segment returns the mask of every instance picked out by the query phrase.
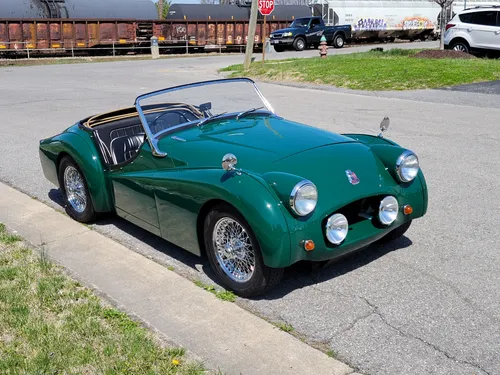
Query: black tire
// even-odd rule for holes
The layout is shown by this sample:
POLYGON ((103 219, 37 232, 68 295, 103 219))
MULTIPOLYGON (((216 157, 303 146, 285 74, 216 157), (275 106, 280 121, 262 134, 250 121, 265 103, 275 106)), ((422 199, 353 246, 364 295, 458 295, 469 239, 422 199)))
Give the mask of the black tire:
POLYGON ((457 51, 465 52, 466 53, 470 53, 470 47, 468 43, 466 41, 462 40, 456 40, 458 41, 453 41, 451 44, 451 49, 457 51))
POLYGON ((342 34, 338 34, 334 36, 333 44, 334 48, 343 48, 345 44, 345 38, 342 34))
POLYGON ((268 267, 264 264, 259 244, 249 225, 242 215, 232 207, 226 204, 222 204, 212 209, 205 218, 204 225, 204 241, 208 259, 212 268, 217 275, 222 284, 227 288, 233 291, 238 295, 244 297, 254 297, 264 293, 279 284, 283 274, 284 268, 272 268, 268 267), (217 225, 225 220, 233 221, 242 226, 248 236, 249 242, 254 254, 254 269, 252 274, 247 281, 236 281, 230 278, 217 259, 217 251, 214 246, 214 231, 217 225))
POLYGON ((409 228, 410 228, 412 221, 413 220, 411 220, 407 222, 398 227, 380 239, 380 242, 389 242, 397 239, 404 235, 409 228))
POLYGON ((94 209, 92 200, 85 177, 78 165, 71 157, 65 155, 59 163, 58 172, 58 176, 60 187, 64 202, 66 211, 69 216, 75 220, 84 223, 88 223, 92 221, 96 218, 96 213, 94 209), (77 204, 70 201, 68 197, 68 193, 66 190, 66 177, 65 179, 66 172, 71 173, 77 173, 81 179, 83 186, 81 189, 85 198, 85 205, 79 209, 76 208, 77 204))
POLYGON ((274 50, 277 52, 282 52, 286 49, 282 46, 274 45, 274 50))
POLYGON ((302 37, 298 37, 294 39, 293 46, 296 51, 301 51, 305 50, 307 45, 305 39, 302 37))

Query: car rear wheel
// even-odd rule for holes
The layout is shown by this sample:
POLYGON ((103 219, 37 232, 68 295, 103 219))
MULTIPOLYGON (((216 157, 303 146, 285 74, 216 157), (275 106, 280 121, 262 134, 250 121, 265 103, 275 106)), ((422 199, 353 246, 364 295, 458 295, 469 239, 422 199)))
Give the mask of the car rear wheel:
POLYGON ((412 220, 411 220, 407 222, 398 227, 383 237, 380 241, 383 242, 387 242, 395 240, 403 236, 410 227, 412 222, 412 220))
POLYGON ((250 227, 241 214, 229 205, 220 205, 211 210, 204 221, 204 240, 208 258, 212 268, 220 279, 223 285, 243 297, 251 297, 259 295, 276 286, 280 281, 283 274, 283 268, 268 268, 264 263, 258 242, 250 227))
POLYGON ((468 53, 470 52, 470 48, 467 42, 463 41, 459 40, 461 41, 457 41, 453 42, 451 46, 452 50, 468 53))
POLYGON ((58 176, 61 190, 64 201, 67 214, 74 219, 80 222, 87 223, 95 219, 96 215, 86 181, 82 172, 74 160, 70 156, 66 156, 60 161, 58 172, 58 176))
POLYGON ((303 51, 306 47, 306 43, 305 39, 301 37, 298 37, 294 40, 293 45, 294 49, 298 51, 303 51))
POLYGON ((344 36, 339 34, 340 35, 336 35, 334 38, 333 44, 335 48, 343 48, 343 47, 345 44, 345 40, 344 36))

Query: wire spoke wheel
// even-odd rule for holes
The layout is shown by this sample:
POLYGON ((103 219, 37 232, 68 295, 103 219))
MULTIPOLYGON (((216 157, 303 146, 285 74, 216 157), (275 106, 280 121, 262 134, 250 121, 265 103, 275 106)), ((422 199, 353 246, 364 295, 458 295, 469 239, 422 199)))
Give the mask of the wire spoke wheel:
POLYGON ((83 178, 77 169, 72 166, 68 166, 64 172, 64 184, 68 202, 73 208, 73 209, 79 213, 81 213, 85 211, 87 204, 87 198, 83 178))
POLYGON ((239 283, 244 283, 250 280, 254 273, 256 265, 255 252, 250 238, 244 227, 234 219, 227 217, 223 217, 217 221, 213 230, 213 246, 216 252, 216 259, 225 274, 232 280, 239 283))

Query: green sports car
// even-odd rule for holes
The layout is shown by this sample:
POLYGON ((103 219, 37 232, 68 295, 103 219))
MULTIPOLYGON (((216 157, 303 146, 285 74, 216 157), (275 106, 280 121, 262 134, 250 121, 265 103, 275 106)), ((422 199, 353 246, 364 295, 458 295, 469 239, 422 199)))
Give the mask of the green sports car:
POLYGON ((248 297, 262 294, 280 282, 284 268, 302 260, 322 262, 361 248, 379 240, 393 240, 403 235, 414 219, 426 214, 428 202, 427 186, 416 154, 383 137, 389 119, 383 119, 380 135, 352 134, 337 134, 279 117, 251 79, 238 78, 198 82, 157 91, 139 96, 132 107, 84 118, 58 135, 40 141, 39 152, 44 176, 61 189, 67 212, 75 220, 86 223, 95 220, 99 213, 112 212, 152 233, 197 255, 205 254, 222 284, 239 295, 248 297))

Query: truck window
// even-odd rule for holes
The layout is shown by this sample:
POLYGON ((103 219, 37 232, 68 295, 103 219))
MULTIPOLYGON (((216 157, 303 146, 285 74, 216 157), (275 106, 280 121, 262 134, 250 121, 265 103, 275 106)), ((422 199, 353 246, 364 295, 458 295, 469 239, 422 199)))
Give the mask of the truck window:
POLYGON ((317 26, 320 26, 321 24, 321 23, 320 19, 316 18, 311 20, 311 25, 309 25, 313 28, 317 26))

